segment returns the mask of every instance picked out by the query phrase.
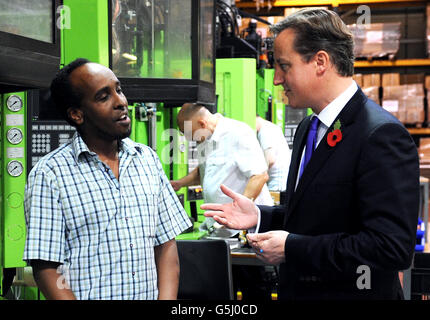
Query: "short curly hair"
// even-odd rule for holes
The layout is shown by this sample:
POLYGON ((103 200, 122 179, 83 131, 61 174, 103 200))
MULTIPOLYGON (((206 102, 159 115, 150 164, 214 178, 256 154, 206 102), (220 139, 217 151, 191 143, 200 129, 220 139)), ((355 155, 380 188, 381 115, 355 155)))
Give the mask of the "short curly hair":
POLYGON ((82 95, 79 91, 74 88, 70 82, 70 74, 76 69, 81 66, 92 62, 87 59, 83 58, 78 58, 62 68, 57 74, 55 78, 52 80, 50 88, 51 98, 54 104, 57 109, 56 111, 71 125, 76 127, 76 124, 68 117, 67 110, 71 107, 80 107, 82 95))

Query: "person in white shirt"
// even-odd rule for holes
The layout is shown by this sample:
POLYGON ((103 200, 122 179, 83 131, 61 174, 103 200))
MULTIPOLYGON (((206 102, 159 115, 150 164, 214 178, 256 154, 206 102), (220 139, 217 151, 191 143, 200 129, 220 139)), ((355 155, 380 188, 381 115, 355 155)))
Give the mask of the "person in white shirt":
POLYGON ((198 142, 197 148, 199 165, 185 177, 170 182, 176 191, 185 186, 202 184, 204 202, 228 203, 232 200, 220 191, 220 185, 223 184, 251 199, 257 204, 273 205, 273 201, 266 183, 268 181, 267 166, 263 153, 255 136, 255 132, 245 123, 224 117, 220 113, 212 114, 208 109, 201 105, 186 102, 181 109, 177 119, 180 130, 185 134, 186 139, 198 142))
POLYGON ((270 191, 277 191, 281 192, 286 190, 286 188, 288 173, 291 157, 291 151, 286 140, 281 128, 275 124, 262 118, 257 115, 256 122, 257 138, 263 151, 269 170, 268 169, 269 179, 267 185, 270 191))
MULTIPOLYGON (((267 166, 263 152, 256 137, 256 133, 245 123, 225 117, 218 113, 212 114, 208 109, 201 105, 192 103, 185 103, 178 114, 177 121, 181 132, 183 132, 187 140, 197 141, 198 166, 186 176, 178 180, 171 181, 172 187, 176 191, 185 186, 202 184, 204 202, 230 203, 232 199, 221 192, 220 186, 225 185, 248 198, 261 205, 273 206, 274 203, 266 183, 269 178, 267 171, 267 166)), ((263 299, 269 296, 263 287, 265 267, 236 265, 232 267, 235 291, 242 290, 242 299, 263 299)), ((215 232, 211 234, 220 237, 232 237, 238 234, 237 230, 226 228, 217 223, 211 218, 206 218, 203 227, 211 230, 215 226, 215 232)))

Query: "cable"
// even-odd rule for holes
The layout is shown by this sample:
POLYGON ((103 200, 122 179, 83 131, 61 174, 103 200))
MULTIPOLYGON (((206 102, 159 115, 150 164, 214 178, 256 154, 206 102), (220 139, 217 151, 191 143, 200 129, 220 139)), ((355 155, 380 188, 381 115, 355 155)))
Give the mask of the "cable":
POLYGON ((269 25, 273 25, 270 22, 257 16, 243 11, 237 8, 238 13, 242 16, 252 18, 256 20, 266 24, 269 25))

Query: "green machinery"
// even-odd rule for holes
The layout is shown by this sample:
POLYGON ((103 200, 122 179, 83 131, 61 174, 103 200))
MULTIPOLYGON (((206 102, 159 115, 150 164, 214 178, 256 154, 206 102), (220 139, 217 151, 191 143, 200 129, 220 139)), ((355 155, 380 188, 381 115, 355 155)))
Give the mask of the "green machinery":
POLYGON ((278 125, 282 129, 283 133, 285 129, 285 104, 282 100, 282 94, 283 90, 282 86, 275 86, 273 83, 274 73, 274 69, 258 69, 256 76, 257 86, 256 90, 257 100, 257 114, 261 117, 274 123, 278 125))
POLYGON ((246 123, 255 129, 255 118, 256 114, 280 126, 284 131, 285 117, 285 105, 282 99, 283 86, 274 86, 273 81, 274 73, 274 69, 256 69, 256 63, 255 59, 247 58, 233 58, 229 59, 216 59, 216 93, 218 97, 218 111, 226 116, 246 123))
POLYGON ((1 242, 0 250, 1 286, 0 291, 2 295, 7 294, 3 290, 15 272, 15 268, 25 266, 22 257, 25 241, 24 192, 26 177, 26 116, 25 111, 26 97, 25 93, 20 92, 18 93, 10 93, 0 96, 1 150, 0 155, 2 167, 0 171, 1 178, 0 193, 1 231, 0 230, 1 242))
MULTIPOLYGON (((0 95, 1 166, 0 173, 1 177, 0 190, 1 227, 0 232, 0 294, 4 295, 3 284, 12 279, 13 273, 17 272, 14 282, 13 294, 7 298, 33 299, 44 299, 37 288, 28 286, 31 275, 31 271, 22 260, 22 256, 25 243, 25 223, 23 203, 27 169, 26 156, 26 151, 28 147, 26 129, 29 123, 27 118, 27 92, 20 92, 0 95), (10 278, 2 276, 11 274, 10 278)), ((110 51, 109 37, 108 0, 63 0, 64 7, 62 11, 63 19, 69 19, 67 23, 68 27, 61 29, 61 65, 65 65, 79 57, 84 57, 92 61, 108 66, 110 51)), ((183 137, 176 128, 176 115, 179 108, 164 108, 164 103, 133 103, 128 107, 133 127, 131 138, 138 142, 152 146, 159 156, 166 175, 171 179, 176 179, 186 174, 187 163, 186 154, 187 146, 183 137)), ((162 72, 164 67, 158 64, 154 72, 162 72)), ((179 195, 187 208, 186 194, 179 195)), ((162 53, 158 50, 155 54, 161 60, 162 53)))
MULTIPOLYGON (((27 92, 0 95, 1 111, 1 154, 3 166, 0 171, 2 176, 0 204, 2 215, 1 225, 0 268, 7 270, 18 268, 17 282, 24 282, 29 272, 21 258, 25 241, 25 226, 23 204, 24 188, 27 169, 26 151, 29 146, 26 137, 26 129, 29 122, 26 116, 27 92), (22 108, 16 112, 7 108, 7 104, 15 95, 22 100, 22 108), (17 129, 22 133, 22 140, 15 144, 7 140, 16 138, 17 129)), ((228 117, 248 123, 251 127, 255 129, 255 114, 259 114, 265 118, 270 108, 270 99, 272 108, 271 113, 272 121, 279 124, 283 123, 283 105, 279 100, 278 88, 273 87, 273 70, 265 69, 257 71, 255 59, 217 59, 216 64, 216 93, 218 97, 218 112, 228 117)), ((110 29, 109 10, 115 10, 115 6, 111 8, 107 0, 63 0, 63 19, 68 19, 66 27, 61 29, 61 66, 79 57, 84 57, 90 60, 108 66, 115 57, 116 52, 111 56, 110 29)), ((159 156, 166 174, 172 180, 178 179, 188 174, 188 144, 178 130, 176 120, 180 104, 175 108, 162 102, 150 103, 143 101, 132 100, 129 107, 132 124, 131 138, 136 141, 153 147, 159 156)), ((154 36, 152 45, 156 48, 151 52, 147 50, 140 58, 136 48, 146 48, 147 44, 133 44, 134 51, 130 51, 128 55, 121 53, 121 64, 117 66, 116 74, 137 72, 142 76, 188 78, 191 74, 189 66, 190 60, 182 51, 174 55, 178 59, 171 59, 163 64, 163 52, 156 43, 162 43, 167 36, 161 32, 154 36)), ((177 193, 189 215, 195 215, 198 224, 204 220, 203 212, 199 209, 203 201, 195 198, 202 190, 182 188, 177 193)), ((37 288, 23 287, 18 291, 15 285, 14 293, 21 291, 20 298, 33 299, 42 298, 37 288)), ((203 234, 197 231, 191 234, 179 236, 184 239, 199 239, 203 234)), ((207 73, 208 61, 203 61, 202 73, 207 73)), ((178 50, 173 45, 171 50, 178 50)), ((9 105, 17 106, 11 101, 9 105)))
MULTIPOLYGON (((255 129, 256 114, 280 126, 284 132, 285 120, 285 105, 282 100, 281 95, 283 90, 282 86, 273 86, 274 69, 256 69, 256 60, 251 58, 224 58, 222 59, 216 59, 216 81, 217 111, 227 117, 247 123, 250 127, 255 129)), ((197 200, 196 204, 198 216, 202 218, 203 212, 199 209, 204 200, 197 200)))
POLYGON ((230 58, 226 59, 216 59, 216 93, 218 97, 218 112, 227 117, 247 123, 250 127, 255 129, 256 103, 256 60, 249 58, 230 58))
MULTIPOLYGON (((89 1, 83 0, 64 0, 64 5, 70 9, 71 15, 71 28, 62 30, 62 61, 64 65, 79 57, 84 57, 92 61, 108 66, 110 53, 109 36, 108 1, 102 0, 89 1)), ((183 143, 176 125, 175 108, 164 108, 163 103, 139 103, 132 103, 129 107, 132 124, 131 138, 137 142, 152 146, 159 156, 166 174, 171 180, 178 171, 186 172, 185 152, 176 152, 175 150, 184 150, 183 143), (170 146, 171 141, 179 144, 170 146), (174 168, 172 174, 171 163, 174 168)), ((135 71, 136 59, 141 59, 135 48, 140 46, 136 44, 130 48, 129 53, 120 56, 115 68, 118 76, 127 73, 138 73, 141 78, 147 76, 160 77, 165 71, 161 62, 163 52, 159 49, 155 50, 151 58, 147 49, 141 54, 143 61, 141 62, 142 66, 148 66, 150 60, 157 61, 152 69, 141 67, 135 71)), ((164 36, 162 32, 154 36, 154 41, 160 42, 164 36)), ((121 34, 117 34, 112 41, 117 43, 121 34)), ((114 49, 112 59, 115 59, 119 49, 114 49)), ((114 15, 113 19, 120 19, 114 15)), ((146 47, 144 42, 141 46, 146 47)), ((116 8, 112 8, 116 13, 116 8)))

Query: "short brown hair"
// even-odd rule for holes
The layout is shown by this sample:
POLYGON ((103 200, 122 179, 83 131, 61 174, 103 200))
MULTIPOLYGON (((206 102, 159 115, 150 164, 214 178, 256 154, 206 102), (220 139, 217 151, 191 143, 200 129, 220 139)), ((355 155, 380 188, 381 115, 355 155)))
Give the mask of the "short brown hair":
POLYGON ((286 29, 293 29, 295 33, 294 49, 303 57, 304 61, 309 62, 312 57, 320 50, 326 51, 329 55, 332 62, 341 76, 352 76, 354 72, 354 55, 353 51, 354 47, 353 36, 346 25, 336 13, 330 10, 319 8, 307 8, 296 12, 288 16, 270 28, 275 36, 286 29))

